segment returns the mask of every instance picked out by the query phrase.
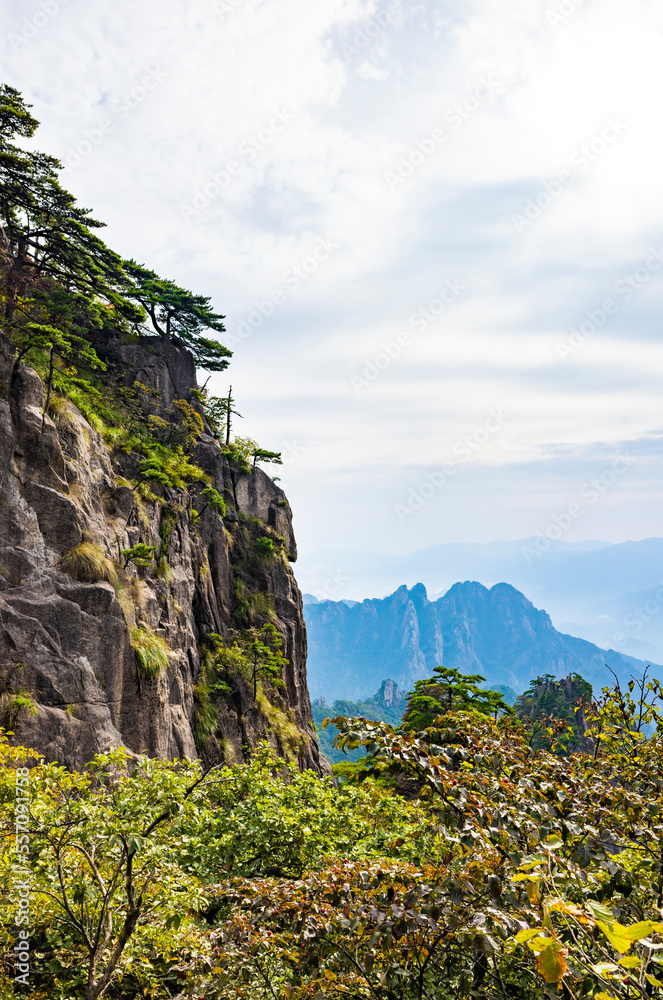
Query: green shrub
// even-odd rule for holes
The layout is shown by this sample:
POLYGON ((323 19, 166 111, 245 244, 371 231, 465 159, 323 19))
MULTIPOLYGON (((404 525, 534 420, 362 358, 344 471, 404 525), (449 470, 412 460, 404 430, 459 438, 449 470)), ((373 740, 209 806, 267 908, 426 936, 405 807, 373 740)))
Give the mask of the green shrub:
POLYGON ((154 555, 157 547, 153 545, 148 545, 144 543, 138 543, 130 548, 122 550, 122 556, 124 560, 125 570, 129 562, 133 562, 135 565, 144 567, 152 565, 154 561, 154 555))
POLYGON ((37 707, 31 695, 26 692, 20 691, 14 694, 10 692, 5 692, 0 698, 0 717, 3 727, 10 730, 15 726, 19 718, 22 714, 33 715, 37 714, 37 707))
POLYGON ((53 420, 59 432, 74 431, 77 427, 77 423, 71 402, 66 398, 57 394, 53 394, 50 401, 49 414, 53 420))
POLYGON ((274 557, 277 553, 277 548, 273 539, 267 536, 262 536, 254 541, 254 548, 257 554, 264 557, 274 557))
POLYGON ((137 626, 131 629, 131 642, 136 655, 136 666, 138 679, 155 679, 169 666, 167 657, 168 647, 164 639, 146 626, 137 626))
POLYGON ((214 488, 210 486, 202 489, 201 494, 202 498, 206 501, 205 505, 200 512, 200 515, 209 507, 223 518, 226 513, 226 505, 224 500, 220 493, 214 488))
POLYGON ((218 710, 211 701, 211 693, 209 685, 204 681, 194 687, 194 708, 193 733, 196 745, 204 747, 215 733, 218 725, 218 710))

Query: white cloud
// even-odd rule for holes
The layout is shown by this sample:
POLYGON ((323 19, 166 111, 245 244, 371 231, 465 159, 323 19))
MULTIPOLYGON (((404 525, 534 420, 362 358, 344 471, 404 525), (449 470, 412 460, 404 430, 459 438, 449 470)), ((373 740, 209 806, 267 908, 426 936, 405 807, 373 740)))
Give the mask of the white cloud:
MULTIPOLYGON (((344 542, 392 550, 456 537, 522 537, 553 509, 556 495, 543 470, 563 468, 548 446, 639 438, 658 423, 661 356, 656 339, 663 287, 657 274, 572 358, 561 364, 554 347, 663 241, 658 120, 663 68, 659 58, 663 12, 645 1, 592 0, 555 23, 558 0, 476 0, 464 10, 432 0, 390 6, 385 0, 337 0, 305 5, 299 0, 145 0, 141 3, 68 0, 35 33, 29 30, 41 8, 13 1, 4 5, 1 51, 5 80, 23 90, 43 123, 35 145, 75 163, 77 147, 106 120, 112 126, 62 179, 107 225, 111 246, 212 297, 234 333, 273 291, 286 289, 285 299, 236 349, 231 378, 246 417, 241 429, 274 448, 300 442, 297 456, 283 471, 305 547, 319 548, 331 525, 343 523, 344 542), (483 453, 414 530, 385 514, 385 501, 483 419, 488 407, 503 404, 513 413, 499 447, 483 453), (467 291, 358 395, 350 377, 410 325, 410 316, 433 300, 445 280, 456 277, 467 291), (512 220, 566 169, 573 178, 519 234, 512 220), (322 238, 339 245, 297 288, 286 280, 322 238), (384 175, 414 153, 415 167, 404 183, 390 186, 384 175), (627 126, 601 150, 599 138, 609 119, 627 126), (265 141, 276 113, 292 121, 265 141), (199 215, 182 218, 199 191, 199 215), (446 136, 431 149, 429 138, 436 128, 446 136), (593 140, 587 168, 578 166, 593 140), (232 160, 240 166, 222 183, 232 160), (159 85, 144 86, 149 71, 159 85)), ((632 478, 602 511, 600 525, 583 521, 577 530, 616 539, 652 529, 659 514, 651 483, 632 478)), ((567 485, 570 493, 582 471, 582 454, 567 485)))

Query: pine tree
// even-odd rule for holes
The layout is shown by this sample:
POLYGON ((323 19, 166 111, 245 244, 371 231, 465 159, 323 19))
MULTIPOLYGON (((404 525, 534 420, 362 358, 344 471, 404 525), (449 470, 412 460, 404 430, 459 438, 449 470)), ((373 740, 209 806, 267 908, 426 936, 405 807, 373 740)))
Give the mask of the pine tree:
POLYGON ((153 329, 163 340, 178 340, 186 346, 193 355, 198 367, 207 371, 222 371, 227 368, 232 352, 217 341, 204 337, 203 333, 208 330, 220 333, 225 332, 224 316, 213 311, 210 306, 210 298, 187 291, 168 279, 161 278, 154 272, 133 261, 124 261, 124 270, 131 283, 126 289, 127 296, 139 303, 145 311, 153 329))
POLYGON ((433 725, 436 717, 448 711, 476 711, 488 716, 503 713, 513 716, 513 710, 503 699, 501 693, 477 686, 486 679, 480 675, 465 675, 456 669, 439 666, 434 669, 432 677, 416 682, 408 698, 406 711, 403 717, 403 729, 408 730, 422 730, 433 725))

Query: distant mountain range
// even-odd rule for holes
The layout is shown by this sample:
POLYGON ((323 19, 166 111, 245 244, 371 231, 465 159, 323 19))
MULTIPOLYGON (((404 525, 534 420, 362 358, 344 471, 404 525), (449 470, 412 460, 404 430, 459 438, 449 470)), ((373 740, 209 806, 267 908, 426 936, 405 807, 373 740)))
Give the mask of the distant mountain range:
POLYGON ((663 538, 656 538, 613 544, 601 541, 567 543, 538 536, 517 541, 482 544, 444 543, 401 556, 348 550, 327 551, 302 556, 296 567, 300 587, 322 598, 362 600, 373 595, 388 595, 403 583, 410 587, 421 581, 434 599, 442 595, 458 580, 476 580, 489 587, 502 582, 509 583, 550 614, 556 629, 640 659, 663 662, 663 538))
MULTIPOLYGON (((410 589, 403 585, 386 598, 360 601, 320 601, 306 594, 304 610, 308 634, 308 684, 312 698, 361 700, 371 696, 385 678, 392 678, 401 690, 409 691, 416 680, 429 676, 438 664, 485 676, 488 685, 507 685, 520 694, 534 678, 547 672, 561 678, 577 671, 597 689, 612 681, 611 668, 622 681, 641 674, 647 664, 642 660, 601 648, 583 639, 561 633, 554 628, 547 611, 539 610, 521 593, 509 584, 499 583, 489 589, 477 582, 456 583, 440 599, 429 601, 425 586, 420 583, 410 589)), ((663 666, 658 675, 663 679, 663 666)))

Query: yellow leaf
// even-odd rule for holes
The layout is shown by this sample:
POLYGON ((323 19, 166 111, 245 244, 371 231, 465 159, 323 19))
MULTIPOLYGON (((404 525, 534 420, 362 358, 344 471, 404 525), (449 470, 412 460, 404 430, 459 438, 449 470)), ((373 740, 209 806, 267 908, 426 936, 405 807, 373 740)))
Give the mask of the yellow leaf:
POLYGON ((324 973, 325 978, 329 981, 336 981, 337 977, 335 973, 331 970, 325 968, 324 973))
POLYGON ((633 943, 633 939, 629 939, 624 933, 626 929, 622 925, 615 921, 611 927, 601 921, 596 923, 612 945, 619 953, 623 954, 629 951, 633 943))
POLYGON ((543 907, 549 912, 562 912, 573 916, 583 922, 588 922, 582 909, 576 905, 557 897, 551 897, 546 900, 543 907))
POLYGON ((623 935, 633 941, 637 941, 648 936, 654 930, 656 925, 651 921, 643 921, 623 928, 623 935))
POLYGON ((536 936, 543 933, 543 928, 528 928, 517 933, 515 938, 518 943, 523 943, 536 936))
POLYGON ((650 974, 646 974, 646 978, 651 985, 658 987, 662 987, 663 983, 654 976, 650 974))
POLYGON ((539 936, 527 942, 528 947, 534 952, 541 952, 549 947, 550 943, 553 939, 550 937, 539 936))
POLYGON ((528 884, 526 890, 529 900, 532 904, 536 904, 540 902, 541 898, 540 885, 539 881, 533 881, 528 884))
POLYGON ((213 970, 213 974, 215 975, 219 975, 223 974, 223 969, 217 966, 213 970))
POLYGON ((634 956, 627 956, 619 959, 618 965, 625 968, 630 968, 628 969, 639 967, 641 964, 641 959, 634 956))
POLYGON ((563 948, 559 942, 549 938, 550 942, 549 946, 542 951, 537 960, 537 969, 547 983, 556 983, 562 978, 567 970, 566 955, 568 950, 563 948))

